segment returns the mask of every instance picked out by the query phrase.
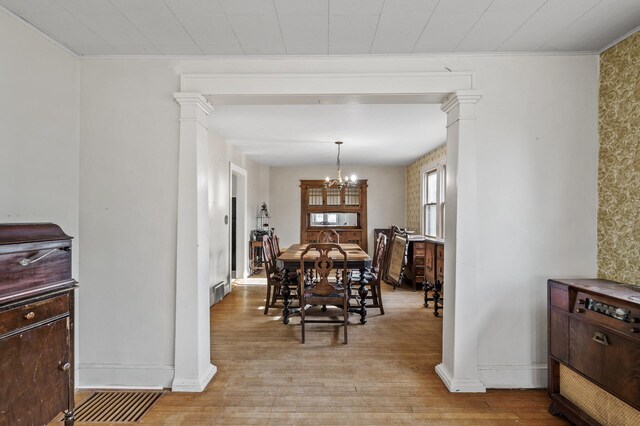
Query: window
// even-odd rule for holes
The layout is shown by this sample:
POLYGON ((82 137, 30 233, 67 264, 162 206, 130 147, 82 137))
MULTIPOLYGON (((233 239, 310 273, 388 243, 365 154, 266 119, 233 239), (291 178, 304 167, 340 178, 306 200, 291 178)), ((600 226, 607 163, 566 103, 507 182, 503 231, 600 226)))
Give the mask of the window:
POLYGON ((444 225, 446 174, 446 166, 444 160, 431 165, 421 170, 422 182, 422 205, 421 232, 425 235, 433 238, 444 239, 444 225))

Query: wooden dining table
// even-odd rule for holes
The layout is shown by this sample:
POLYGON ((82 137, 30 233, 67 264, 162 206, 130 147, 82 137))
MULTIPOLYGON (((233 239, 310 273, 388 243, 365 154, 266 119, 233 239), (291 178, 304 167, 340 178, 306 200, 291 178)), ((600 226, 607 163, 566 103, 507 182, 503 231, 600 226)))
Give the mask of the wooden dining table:
MULTIPOLYGON (((366 286, 369 282, 365 277, 365 272, 371 268, 372 264, 372 260, 369 256, 359 245, 355 244, 346 243, 338 245, 346 252, 347 258, 347 268, 350 270, 357 270, 360 272, 358 294, 358 306, 349 308, 349 312, 359 313, 361 324, 366 323, 366 298, 368 294, 368 290, 366 286)), ((292 283, 289 276, 291 271, 298 271, 300 268, 301 256, 308 244, 293 244, 276 259, 283 263, 283 277, 284 281, 281 287, 281 294, 283 298, 284 309, 283 310, 283 323, 288 325, 291 314, 298 313, 302 307, 297 308, 290 308, 290 301, 292 283)), ((306 254, 304 258, 305 267, 313 267, 318 254, 312 251, 306 254)), ((342 259, 341 253, 336 250, 329 253, 329 256, 337 260, 342 259)), ((351 279, 347 284, 351 287, 351 279)), ((351 295, 351 289, 349 286, 349 292, 351 295)))

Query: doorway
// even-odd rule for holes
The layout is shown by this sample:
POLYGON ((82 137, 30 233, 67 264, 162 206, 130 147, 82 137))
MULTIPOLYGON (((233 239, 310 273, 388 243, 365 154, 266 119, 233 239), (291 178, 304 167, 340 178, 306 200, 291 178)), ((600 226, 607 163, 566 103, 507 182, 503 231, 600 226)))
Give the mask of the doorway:
MULTIPOLYGON (((446 228, 447 242, 444 267, 447 278, 447 296, 445 300, 442 347, 442 363, 436 367, 436 372, 451 392, 484 392, 485 388, 478 378, 478 332, 476 303, 478 238, 476 226, 477 204, 475 129, 476 117, 475 106, 482 96, 475 88, 473 72, 452 72, 362 73, 294 74, 186 74, 181 76, 181 91, 173 95, 181 107, 180 147, 185 153, 180 162, 179 199, 183 200, 178 206, 178 225, 178 247, 189 247, 197 256, 208 250, 208 244, 197 245, 198 226, 207 227, 204 221, 197 222, 193 233, 194 221, 187 220, 195 210, 197 219, 206 213, 206 191, 193 191, 192 177, 206 174, 206 163, 199 162, 198 151, 190 148, 207 144, 206 117, 213 113, 213 105, 241 97, 245 101, 276 95, 293 98, 297 101, 370 102, 394 103, 400 99, 404 102, 438 103, 447 115, 447 192, 446 228)), ((198 276, 194 273, 206 268, 206 262, 191 262, 178 250, 176 289, 176 370, 174 383, 180 382, 180 390, 201 391, 217 369, 210 361, 210 318, 205 314, 206 300, 197 292, 187 291, 204 282, 205 274, 198 276), (197 384, 188 388, 182 385, 184 373, 177 368, 183 362, 196 372, 197 384), (182 319, 186 307, 197 306, 199 315, 182 319), (188 339, 188 346, 177 343, 188 339)), ((242 200, 238 197, 238 227, 246 232, 241 208, 242 200)), ((238 241, 248 241, 246 235, 238 241)))
POLYGON ((243 168, 231 162, 229 162, 229 214, 230 218, 229 222, 229 271, 228 278, 225 284, 225 295, 231 292, 232 288, 231 284, 234 279, 243 279, 247 277, 248 245, 247 214, 247 171, 243 168))

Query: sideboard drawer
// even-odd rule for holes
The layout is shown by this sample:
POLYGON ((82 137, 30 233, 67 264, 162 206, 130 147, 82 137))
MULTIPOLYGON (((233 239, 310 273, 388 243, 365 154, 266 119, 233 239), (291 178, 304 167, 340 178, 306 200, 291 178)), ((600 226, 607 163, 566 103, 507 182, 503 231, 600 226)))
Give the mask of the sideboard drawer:
POLYGON ((570 318, 569 353, 569 364, 574 368, 591 379, 609 389, 615 389, 618 395, 636 406, 640 405, 640 389, 637 385, 640 374, 640 346, 631 340, 616 333, 575 318, 570 318))
POLYGON ((0 312, 0 335, 7 333, 13 330, 22 328, 69 312, 70 306, 68 293, 63 295, 25 305, 2 312, 0 312))

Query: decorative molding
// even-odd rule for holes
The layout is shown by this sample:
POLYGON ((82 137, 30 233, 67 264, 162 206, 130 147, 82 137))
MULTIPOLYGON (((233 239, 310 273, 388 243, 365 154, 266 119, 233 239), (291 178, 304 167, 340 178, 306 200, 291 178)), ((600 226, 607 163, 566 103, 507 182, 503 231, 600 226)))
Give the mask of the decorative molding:
POLYGON ((443 112, 448 113, 456 107, 462 104, 477 104, 482 96, 482 92, 475 90, 459 90, 448 96, 448 97, 443 103, 441 108, 443 112))
MULTIPOLYGON (((179 92, 174 93, 174 98, 181 107, 191 105, 195 106, 207 115, 210 115, 214 110, 213 106, 206 100, 206 98, 199 93, 179 92)), ((186 118, 182 117, 181 120, 186 118)))
POLYGON ((486 386, 478 379, 453 379, 451 375, 443 364, 438 364, 434 369, 449 391, 453 393, 486 393, 486 386))
POLYGON ((174 366, 168 366, 149 365, 135 364, 88 364, 80 363, 78 371, 77 388, 84 389, 89 389, 102 388, 109 389, 113 388, 122 389, 161 389, 170 387, 174 376, 174 366))
POLYGON ((90 54, 78 56, 79 60, 160 60, 201 61, 205 60, 230 61, 273 60, 277 61, 290 60, 343 60, 356 59, 379 60, 385 58, 408 59, 431 59, 436 58, 441 59, 445 58, 478 57, 538 57, 543 56, 547 57, 566 56, 597 56, 600 51, 555 51, 533 52, 465 52, 431 53, 391 54, 354 54, 329 56, 325 55, 192 55, 141 55, 137 54, 131 55, 118 54, 108 55, 103 54, 97 55, 90 54))
POLYGON ((217 367, 212 364, 209 364, 208 368, 202 376, 198 378, 188 379, 174 379, 171 388, 173 392, 202 392, 213 377, 217 371, 217 367))
POLYGON ((180 87, 182 92, 195 92, 206 95, 305 95, 319 94, 327 95, 390 94, 394 95, 439 94, 445 95, 453 92, 473 90, 474 73, 469 71, 439 72, 365 73, 360 72, 346 73, 302 74, 279 73, 267 74, 183 74, 180 78, 180 87))
POLYGON ((611 42, 597 52, 599 54, 601 54, 607 50, 628 38, 636 33, 640 31, 640 26, 635 27, 635 28, 616 39, 611 42))
POLYGON ((508 365, 479 365, 478 370, 480 380, 484 383, 487 388, 500 388, 511 389, 518 388, 535 389, 546 388, 548 379, 548 369, 546 364, 535 364, 533 365, 524 365, 520 366, 508 365))

